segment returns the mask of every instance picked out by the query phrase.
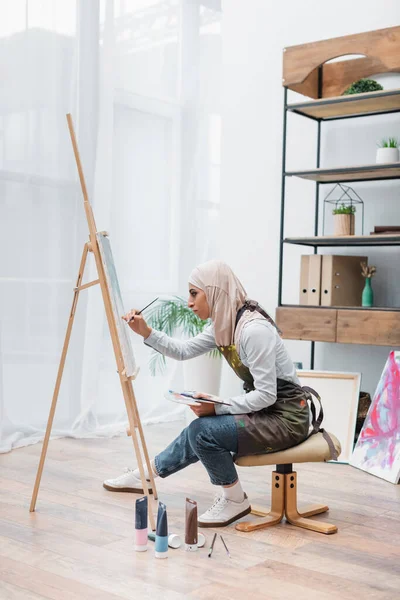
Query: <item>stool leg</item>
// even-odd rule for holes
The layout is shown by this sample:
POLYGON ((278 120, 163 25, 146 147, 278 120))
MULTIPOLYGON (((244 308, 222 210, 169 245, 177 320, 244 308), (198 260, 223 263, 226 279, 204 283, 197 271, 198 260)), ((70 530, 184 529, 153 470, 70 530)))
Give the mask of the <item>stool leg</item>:
POLYGON ((293 525, 325 534, 337 533, 337 527, 330 524, 312 520, 306 517, 327 511, 328 507, 323 505, 314 505, 309 507, 305 512, 299 513, 297 507, 297 473, 295 472, 284 475, 285 479, 285 514, 287 521, 293 525))
POLYGON ((257 508, 252 508, 251 514, 263 517, 262 519, 254 521, 247 521, 236 524, 236 530, 244 532, 248 532, 272 526, 280 522, 284 515, 285 495, 285 482, 284 478, 285 476, 274 471, 272 474, 271 508, 269 512, 266 512, 257 508))

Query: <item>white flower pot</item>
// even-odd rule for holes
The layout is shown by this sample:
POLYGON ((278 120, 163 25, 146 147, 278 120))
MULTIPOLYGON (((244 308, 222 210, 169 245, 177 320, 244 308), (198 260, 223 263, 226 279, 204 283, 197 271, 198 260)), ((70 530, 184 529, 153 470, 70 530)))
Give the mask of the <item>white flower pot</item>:
MULTIPOLYGON (((207 355, 203 355, 183 362, 183 367, 184 389, 189 390, 206 393, 218 396, 219 394, 221 380, 222 358, 215 358, 207 355)), ((197 417, 189 407, 185 410, 185 417, 187 425, 197 417)))
POLYGON ((399 162, 399 148, 378 148, 376 158, 376 163, 379 164, 392 163, 399 162))

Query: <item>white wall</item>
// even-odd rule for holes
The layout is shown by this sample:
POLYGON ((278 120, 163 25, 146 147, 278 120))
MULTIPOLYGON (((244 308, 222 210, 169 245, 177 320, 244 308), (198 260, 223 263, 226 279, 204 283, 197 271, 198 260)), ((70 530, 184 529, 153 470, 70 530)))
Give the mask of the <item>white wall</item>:
MULTIPOLYGON (((230 263, 244 283, 250 296, 257 299, 273 313, 277 304, 283 101, 282 74, 282 49, 288 46, 398 25, 400 21, 400 5, 398 0, 336 0, 330 3, 311 0, 287 0, 278 4, 261 0, 228 0, 223 2, 222 44, 223 48, 223 81, 220 240, 220 257, 230 263)), ((321 166, 374 163, 375 159, 376 141, 387 135, 400 135, 399 114, 323 125, 322 159, 321 166)), ((368 347, 321 343, 316 345, 316 369, 362 371, 362 389, 373 393, 389 351, 387 347, 368 347)), ((365 201, 365 232, 369 233, 375 224, 400 223, 399 182, 357 184, 353 186, 365 201)), ((376 293, 376 304, 381 306, 400 305, 398 253, 395 249, 343 249, 335 251, 344 254, 368 254, 371 264, 377 264, 378 272, 373 282, 376 293)), ((307 235, 313 232, 314 183, 289 180, 287 187, 287 208, 286 235, 307 235)), ((314 167, 315 163, 316 143, 316 126, 313 122, 295 115, 289 115, 287 169, 314 167)), ((285 252, 284 303, 296 303, 298 298, 299 255, 310 250, 290 246, 285 252)), ((287 341, 293 360, 300 360, 308 367, 310 343, 287 341)), ((329 192, 329 186, 320 186, 321 200, 329 192)))

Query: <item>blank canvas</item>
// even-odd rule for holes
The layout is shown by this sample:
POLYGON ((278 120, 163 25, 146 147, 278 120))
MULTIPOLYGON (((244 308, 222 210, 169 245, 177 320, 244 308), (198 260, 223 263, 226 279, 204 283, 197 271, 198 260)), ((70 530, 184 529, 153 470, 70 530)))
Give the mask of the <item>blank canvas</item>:
POLYGON ((389 355, 361 431, 353 454, 350 461, 351 465, 396 484, 400 478, 400 351, 392 351, 389 355))
POLYGON ((349 462, 353 447, 359 397, 361 375, 358 373, 347 373, 324 371, 311 371, 299 370, 297 374, 300 380, 302 386, 308 386, 312 388, 320 395, 324 413, 324 418, 321 426, 329 433, 334 434, 340 442, 342 449, 338 462, 349 462))
POLYGON ((99 247, 112 306, 113 314, 115 319, 118 337, 120 342, 125 368, 125 373, 127 377, 135 376, 138 370, 136 364, 129 336, 130 334, 129 327, 122 317, 126 312, 123 305, 121 293, 112 253, 110 239, 101 233, 97 233, 97 239, 99 247))

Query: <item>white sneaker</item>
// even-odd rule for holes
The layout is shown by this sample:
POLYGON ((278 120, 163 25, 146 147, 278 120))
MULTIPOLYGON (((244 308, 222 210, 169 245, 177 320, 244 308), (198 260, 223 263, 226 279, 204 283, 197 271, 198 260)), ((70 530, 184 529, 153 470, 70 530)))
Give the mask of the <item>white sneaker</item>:
POLYGON ((246 515, 251 512, 251 507, 246 494, 245 493, 243 502, 238 503, 219 495, 215 499, 213 505, 203 514, 198 518, 198 525, 202 527, 221 527, 226 526, 246 515))
MULTIPOLYGON (((135 476, 134 469, 126 468, 121 476, 114 479, 108 479, 103 482, 103 487, 109 491, 124 492, 129 492, 134 493, 143 494, 144 492, 141 479, 135 476)), ((149 492, 152 493, 152 490, 149 486, 149 492)))

